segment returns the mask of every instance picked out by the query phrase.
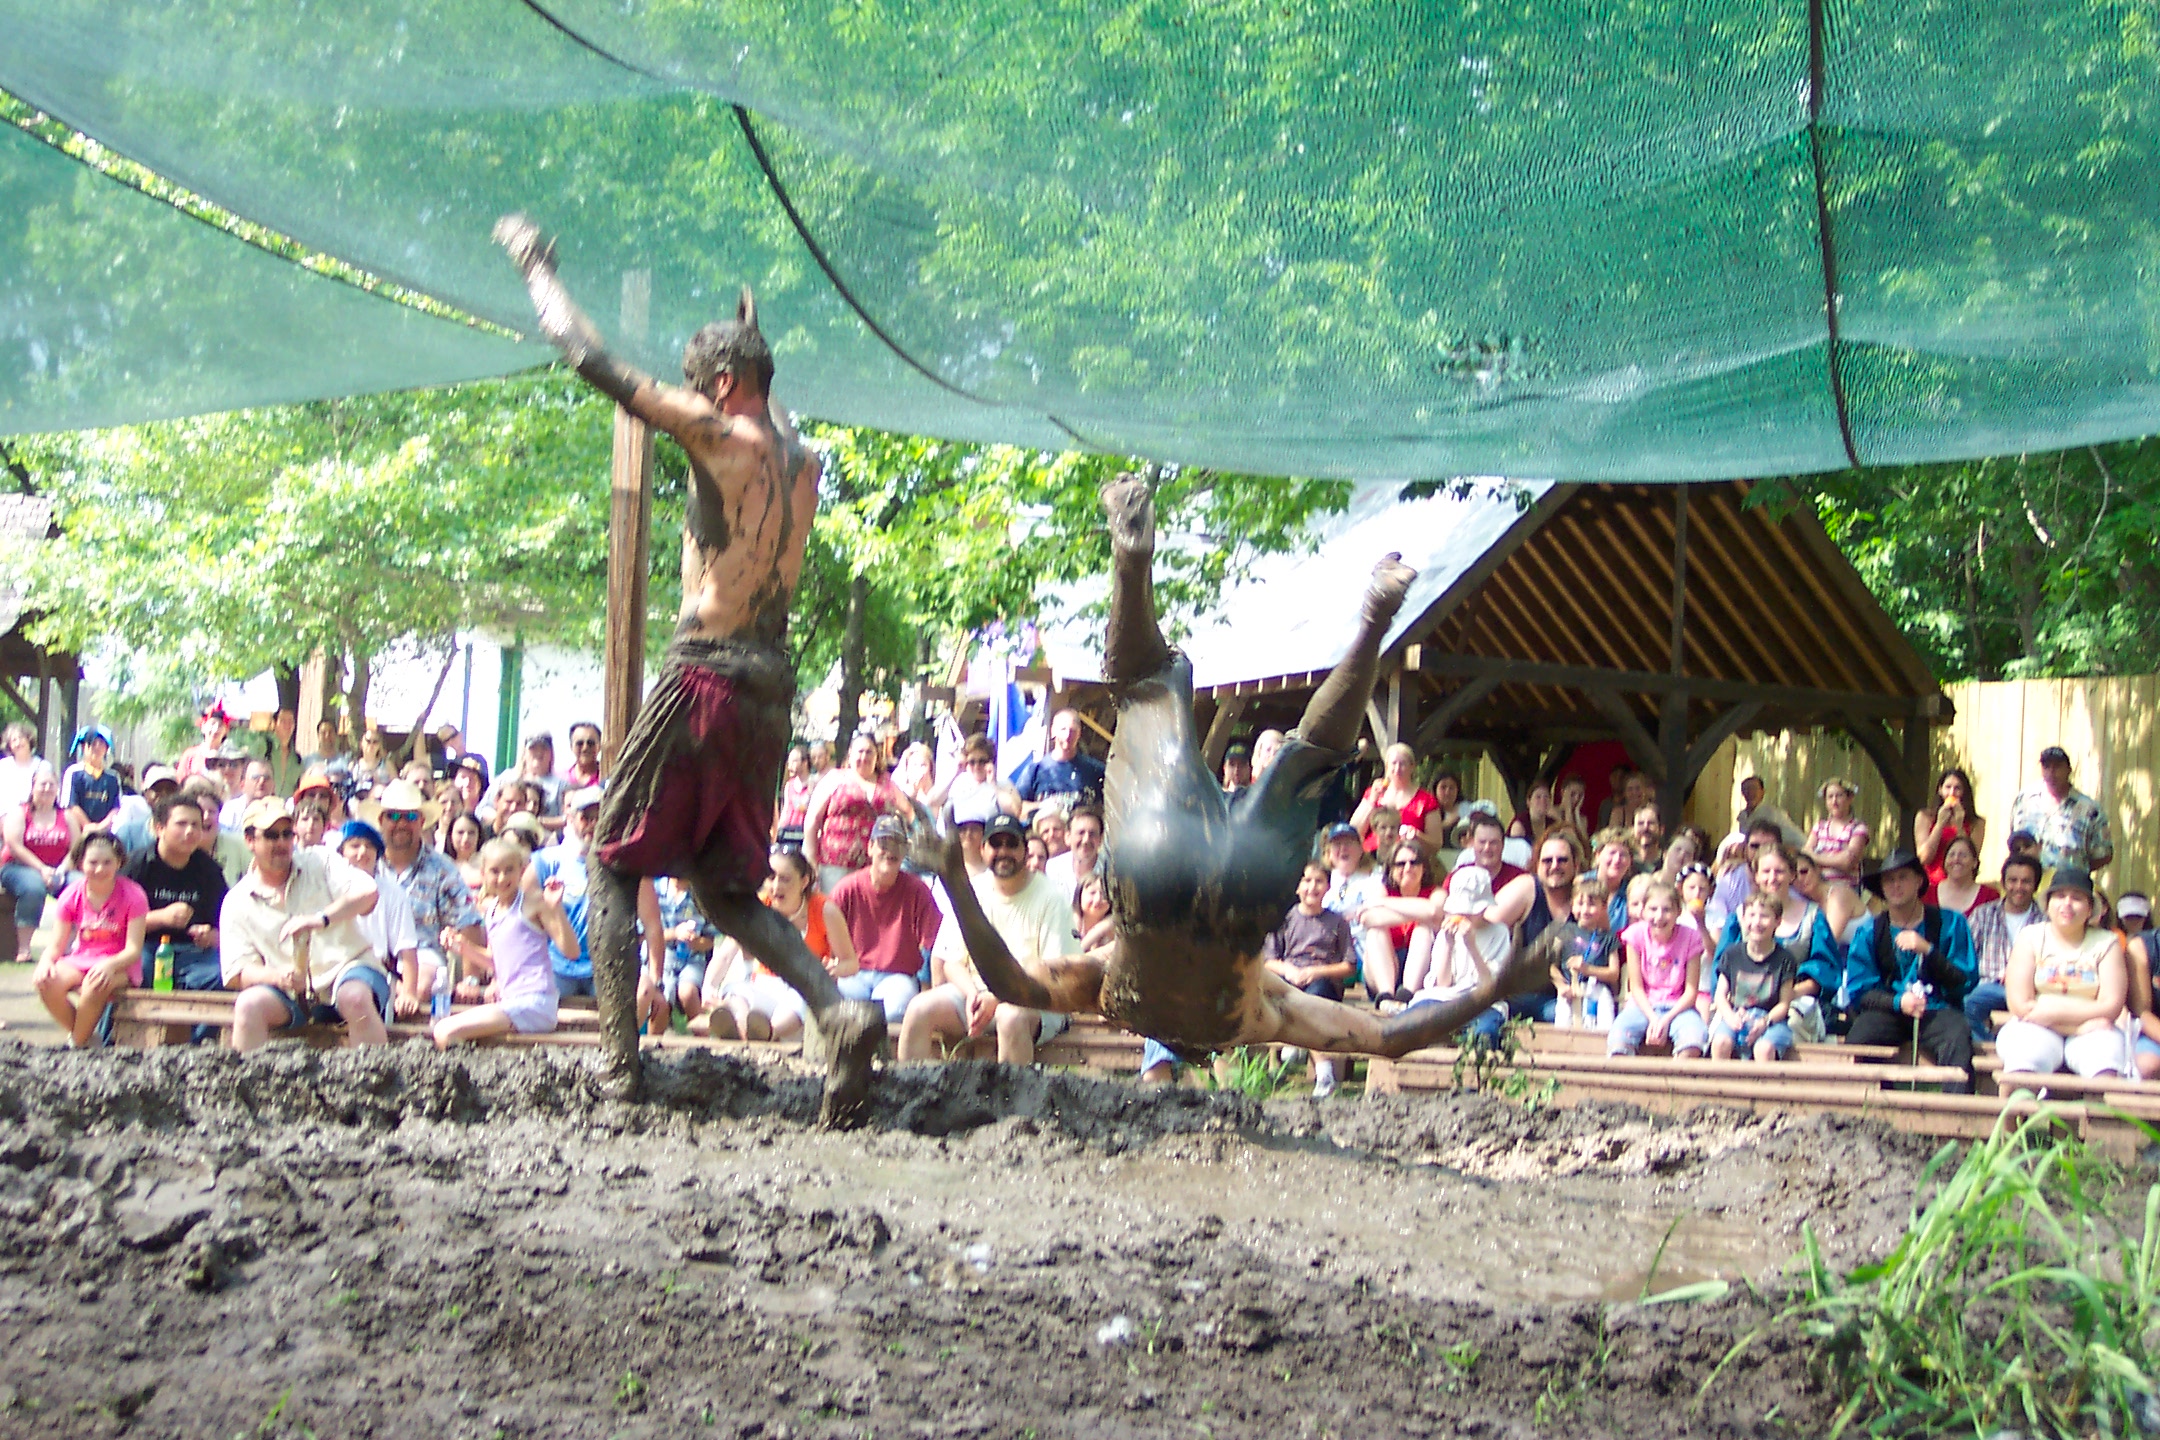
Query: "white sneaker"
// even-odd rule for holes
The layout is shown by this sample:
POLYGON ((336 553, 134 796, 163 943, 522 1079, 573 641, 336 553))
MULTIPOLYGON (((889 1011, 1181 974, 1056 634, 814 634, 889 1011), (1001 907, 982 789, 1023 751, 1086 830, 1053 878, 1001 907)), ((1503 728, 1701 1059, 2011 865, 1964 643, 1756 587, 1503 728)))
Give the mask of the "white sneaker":
POLYGON ((1316 1100, 1324 1100, 1333 1095, 1337 1088, 1337 1079, 1332 1067, 1321 1069, 1313 1087, 1312 1098, 1316 1100))

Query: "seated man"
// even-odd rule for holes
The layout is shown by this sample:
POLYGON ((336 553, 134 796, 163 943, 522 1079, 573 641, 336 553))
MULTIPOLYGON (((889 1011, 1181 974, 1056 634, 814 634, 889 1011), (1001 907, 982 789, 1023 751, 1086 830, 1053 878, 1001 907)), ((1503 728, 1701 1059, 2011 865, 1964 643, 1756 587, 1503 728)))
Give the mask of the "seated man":
POLYGON ((953 897, 960 924, 944 926, 932 950, 933 987, 907 1003, 896 1052, 902 1061, 934 1059, 939 1040, 954 1041, 982 1034, 995 1026, 1001 1063, 1032 1064, 1037 1043, 1050 1041, 1066 1027, 1067 1016, 1044 1004, 1002 1003, 969 958, 978 953, 967 929, 969 915, 988 929, 1008 960, 1041 965, 1078 952, 1069 896, 1025 865, 1026 830, 1020 821, 1000 812, 984 827, 988 869, 969 882, 957 837, 950 841, 953 869, 946 871, 947 884, 959 886, 953 897))
MULTIPOLYGON (((1973 1041, 1962 1003, 1978 979, 1972 935, 1963 915, 1921 902, 1928 876, 1914 853, 1900 848, 1863 883, 1887 904, 1885 911, 1862 918, 1853 930, 1847 953, 1846 979, 1852 1018, 1846 1041, 1856 1045, 1897 1045, 1913 1040, 1939 1064, 1972 1071, 1973 1041)), ((1969 1081, 1944 1087, 1952 1093, 1970 1092, 1969 1081)))
POLYGON ((343 1020, 349 1046, 387 1043, 384 1016, 392 1000, 391 980, 356 923, 377 905, 376 884, 326 848, 295 851, 295 828, 288 803, 271 796, 254 802, 242 818, 242 832, 254 862, 225 897, 218 925, 224 987, 242 992, 235 1003, 232 1048, 243 1053, 265 1044, 274 1033, 343 1020), (306 969, 300 968, 297 945, 306 944, 306 969))
POLYGON ((859 960, 857 972, 839 981, 841 993, 851 999, 873 1001, 883 1008, 890 1026, 899 1027, 919 989, 917 981, 925 953, 935 942, 942 918, 928 885, 901 867, 908 845, 906 825, 896 816, 880 816, 872 830, 869 865, 845 878, 830 897, 845 919, 859 960))
POLYGON ((1006 1003, 1039 1010, 1098 1013, 1189 1058, 1236 1046, 1280 1043, 1329 1054, 1399 1055, 1435 1043, 1513 992, 1543 982, 1535 968, 1512 961, 1470 993, 1387 1018, 1297 989, 1264 966, 1263 943, 1291 904, 1318 825, 1318 808, 1336 770, 1350 758, 1377 673, 1379 647, 1414 575, 1392 555, 1378 564, 1351 650, 1316 692, 1299 726, 1246 790, 1227 798, 1203 757, 1193 723, 1190 662, 1169 647, 1157 627, 1152 592, 1153 518, 1150 488, 1129 474, 1104 488, 1113 547, 1113 585, 1103 675, 1117 689, 1120 718, 1105 780, 1110 830, 1104 853, 1117 934, 1094 952, 1019 959, 984 911, 955 842, 936 858, 969 954, 987 987, 1006 1003))

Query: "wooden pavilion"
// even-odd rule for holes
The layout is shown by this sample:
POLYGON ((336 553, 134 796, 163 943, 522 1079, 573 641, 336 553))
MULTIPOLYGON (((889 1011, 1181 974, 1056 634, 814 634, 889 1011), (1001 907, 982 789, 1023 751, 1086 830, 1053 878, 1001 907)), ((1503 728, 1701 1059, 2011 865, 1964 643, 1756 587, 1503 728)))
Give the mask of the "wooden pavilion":
MULTIPOLYGON (((1748 482, 1689 485, 1553 484, 1472 557, 1423 557, 1447 565, 1444 589, 1391 631, 1368 727, 1377 744, 1408 740, 1422 755, 1443 744, 1481 746, 1492 758, 1519 809, 1531 785, 1556 773, 1579 743, 1614 739, 1657 784, 1661 810, 1676 818, 1716 748, 1731 736, 1779 730, 1844 729, 1870 756, 1909 823, 1930 787, 1928 729, 1951 721, 1953 707, 1921 657, 1901 635, 1809 511, 1748 507, 1748 482)), ((1292 725, 1324 670, 1207 679, 1195 692, 1213 763, 1234 730, 1292 725)), ((1311 583, 1341 596, 1345 583, 1315 577, 1311 583)), ((1305 568, 1330 564, 1325 544, 1305 568)), ((1342 557, 1368 567, 1371 555, 1342 557)))

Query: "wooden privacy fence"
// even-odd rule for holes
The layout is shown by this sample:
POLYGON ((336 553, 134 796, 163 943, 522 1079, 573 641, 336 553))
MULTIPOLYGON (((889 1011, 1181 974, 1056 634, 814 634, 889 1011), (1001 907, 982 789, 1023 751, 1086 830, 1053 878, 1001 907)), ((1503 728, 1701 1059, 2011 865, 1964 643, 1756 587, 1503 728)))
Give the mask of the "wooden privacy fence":
MULTIPOLYGON (((2019 790, 2038 784, 2038 752, 2055 743, 2071 755, 2073 785, 2099 800, 2111 821, 2118 856, 2101 878, 2111 895, 2133 888, 2151 894, 2160 883, 2160 799, 2154 778, 2160 762, 2160 675, 1954 683, 1945 688, 1957 710, 1954 723, 1934 730, 1934 769, 1959 765, 1972 778, 1976 810, 1989 823, 1981 873, 1992 879, 2005 852, 2013 801, 2019 790)), ((1822 814, 1816 791, 1829 778, 1846 778, 1858 787, 1857 809, 1872 827, 1877 858, 1911 837, 1896 833, 1896 807, 1870 759, 1841 732, 1815 731, 1761 735, 1725 742, 1701 776, 1688 811, 1714 837, 1728 832, 1737 804, 1737 781, 1750 774, 1762 777, 1770 796, 1805 830, 1822 814)))

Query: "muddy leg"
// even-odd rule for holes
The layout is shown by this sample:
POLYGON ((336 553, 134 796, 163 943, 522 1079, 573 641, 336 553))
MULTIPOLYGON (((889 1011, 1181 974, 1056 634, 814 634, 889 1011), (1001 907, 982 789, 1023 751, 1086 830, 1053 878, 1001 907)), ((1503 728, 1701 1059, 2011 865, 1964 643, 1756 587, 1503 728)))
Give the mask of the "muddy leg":
POLYGON ((642 1076, 638 1042, 637 981, 640 956, 635 926, 639 877, 606 865, 596 855, 589 857, 588 947, 591 956, 603 1047, 611 1080, 624 1099, 635 1100, 642 1095, 642 1076))
POLYGON ((1379 649, 1388 628, 1402 604, 1416 572, 1402 564, 1399 553, 1389 553, 1376 565, 1364 600, 1360 629, 1347 653, 1312 697, 1296 731, 1305 742, 1326 750, 1347 751, 1353 748, 1377 679, 1379 649))
POLYGON ((1155 540, 1152 493, 1147 483, 1136 475, 1122 474, 1102 489, 1101 498, 1107 515, 1113 550, 1112 590, 1103 669, 1104 679, 1113 683, 1137 681, 1160 673, 1168 664, 1172 653, 1159 628, 1152 594, 1152 564, 1155 540))
POLYGON ((1546 977, 1545 967, 1518 957, 1494 973, 1490 984, 1452 1000, 1418 1005, 1389 1017, 1305 994, 1269 972, 1262 971, 1263 1000, 1256 1029, 1268 1032, 1240 1034, 1234 1045, 1281 1043, 1320 1053, 1357 1054, 1396 1057, 1440 1043, 1507 998, 1539 987, 1546 977))
POLYGON ((715 928, 793 987, 806 1003, 818 1038, 826 1048, 828 1067, 820 1123, 835 1128, 861 1123, 871 1081, 872 1065, 885 1037, 883 1008, 870 1002, 845 1000, 833 979, 791 923, 751 895, 737 894, 699 877, 691 882, 698 904, 715 928))

